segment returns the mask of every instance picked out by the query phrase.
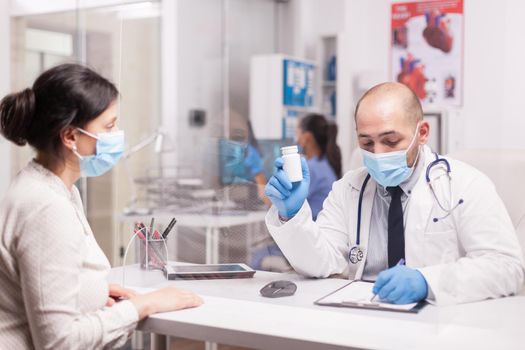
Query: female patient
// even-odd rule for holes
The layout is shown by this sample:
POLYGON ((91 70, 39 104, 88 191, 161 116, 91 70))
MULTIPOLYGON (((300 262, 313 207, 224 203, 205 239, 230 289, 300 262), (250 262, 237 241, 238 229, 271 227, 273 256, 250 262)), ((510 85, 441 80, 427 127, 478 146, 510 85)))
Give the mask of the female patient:
POLYGON ((111 169, 121 156, 124 145, 124 133, 117 128, 117 91, 114 85, 90 69, 77 65, 67 64, 45 71, 35 82, 33 87, 5 97, 0 104, 0 131, 9 140, 20 146, 29 143, 36 151, 36 158, 17 174, 0 205, 0 349, 85 349, 117 347, 123 345, 138 321, 154 313, 199 306, 203 301, 195 294, 170 287, 140 295, 114 285, 108 285, 106 278, 111 266, 96 242, 85 216, 78 190, 73 184, 82 176, 98 176, 111 169))

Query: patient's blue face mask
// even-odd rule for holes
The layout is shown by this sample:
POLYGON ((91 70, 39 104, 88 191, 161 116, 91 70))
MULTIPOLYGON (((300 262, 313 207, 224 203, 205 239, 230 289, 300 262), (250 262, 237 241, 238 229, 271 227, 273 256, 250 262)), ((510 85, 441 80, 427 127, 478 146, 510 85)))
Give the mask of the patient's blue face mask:
POLYGON ((96 151, 95 155, 83 156, 77 152, 76 145, 73 149, 74 153, 80 160, 81 175, 85 177, 94 177, 102 175, 113 168, 115 164, 119 161, 124 151, 124 131, 117 131, 106 133, 100 133, 96 135, 79 128, 77 128, 80 132, 97 140, 96 145, 96 151))
POLYGON ((363 157, 363 161, 368 170, 369 173, 375 181, 384 187, 394 187, 399 185, 411 176, 415 165, 419 156, 419 148, 413 167, 409 167, 407 163, 407 154, 414 143, 419 130, 419 124, 416 128, 416 132, 410 144, 406 150, 382 153, 374 153, 361 149, 363 157))

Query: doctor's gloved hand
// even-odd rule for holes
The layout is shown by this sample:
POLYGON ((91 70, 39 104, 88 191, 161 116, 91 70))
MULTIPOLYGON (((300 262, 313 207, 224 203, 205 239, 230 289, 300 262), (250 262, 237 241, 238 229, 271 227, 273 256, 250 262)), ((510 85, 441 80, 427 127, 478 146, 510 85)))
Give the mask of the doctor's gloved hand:
POLYGON ((275 167, 273 175, 265 186, 265 195, 270 199, 272 203, 277 209, 281 218, 285 219, 289 219, 296 215, 302 206, 308 195, 310 180, 310 176, 308 166, 305 158, 301 157, 301 163, 303 179, 301 182, 291 183, 283 169, 283 158, 277 158, 274 163, 275 167))
POLYGON ((418 270, 407 267, 403 265, 398 265, 381 272, 378 277, 373 287, 373 293, 378 295, 379 299, 396 304, 407 304, 417 302, 427 297, 428 293, 428 285, 423 275, 418 270))

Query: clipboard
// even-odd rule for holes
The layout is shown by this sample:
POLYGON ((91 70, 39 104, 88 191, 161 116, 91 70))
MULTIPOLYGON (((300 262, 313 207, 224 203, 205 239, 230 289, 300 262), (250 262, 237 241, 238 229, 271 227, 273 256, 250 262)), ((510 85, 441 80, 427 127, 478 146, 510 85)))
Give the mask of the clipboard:
POLYGON ((405 305, 399 305, 380 302, 369 302, 370 299, 373 294, 371 291, 373 286, 373 282, 358 280, 354 280, 332 292, 315 301, 314 304, 321 306, 343 307, 385 311, 398 312, 417 314, 427 303, 423 301, 416 303, 405 305), (355 296, 351 296, 354 291, 355 296))

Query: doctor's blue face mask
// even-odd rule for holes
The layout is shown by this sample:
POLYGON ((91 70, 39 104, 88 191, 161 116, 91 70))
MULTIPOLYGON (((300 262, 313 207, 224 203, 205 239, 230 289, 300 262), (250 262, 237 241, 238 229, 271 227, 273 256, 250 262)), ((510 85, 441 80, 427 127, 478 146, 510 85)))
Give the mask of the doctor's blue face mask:
POLYGON ((419 130, 419 123, 413 138, 410 144, 406 150, 382 153, 374 153, 361 149, 364 164, 367 168, 370 175, 375 181, 384 187, 394 187, 399 185, 411 176, 415 165, 419 156, 419 145, 418 148, 418 152, 413 167, 409 167, 407 163, 407 155, 415 141, 419 130))
POLYGON ((81 175, 84 177, 94 177, 102 175, 113 168, 115 164, 119 161, 124 151, 124 131, 117 131, 106 133, 100 133, 96 135, 79 128, 77 128, 80 132, 97 140, 96 145, 96 153, 93 155, 83 156, 79 154, 75 145, 72 152, 79 158, 80 162, 81 175))

